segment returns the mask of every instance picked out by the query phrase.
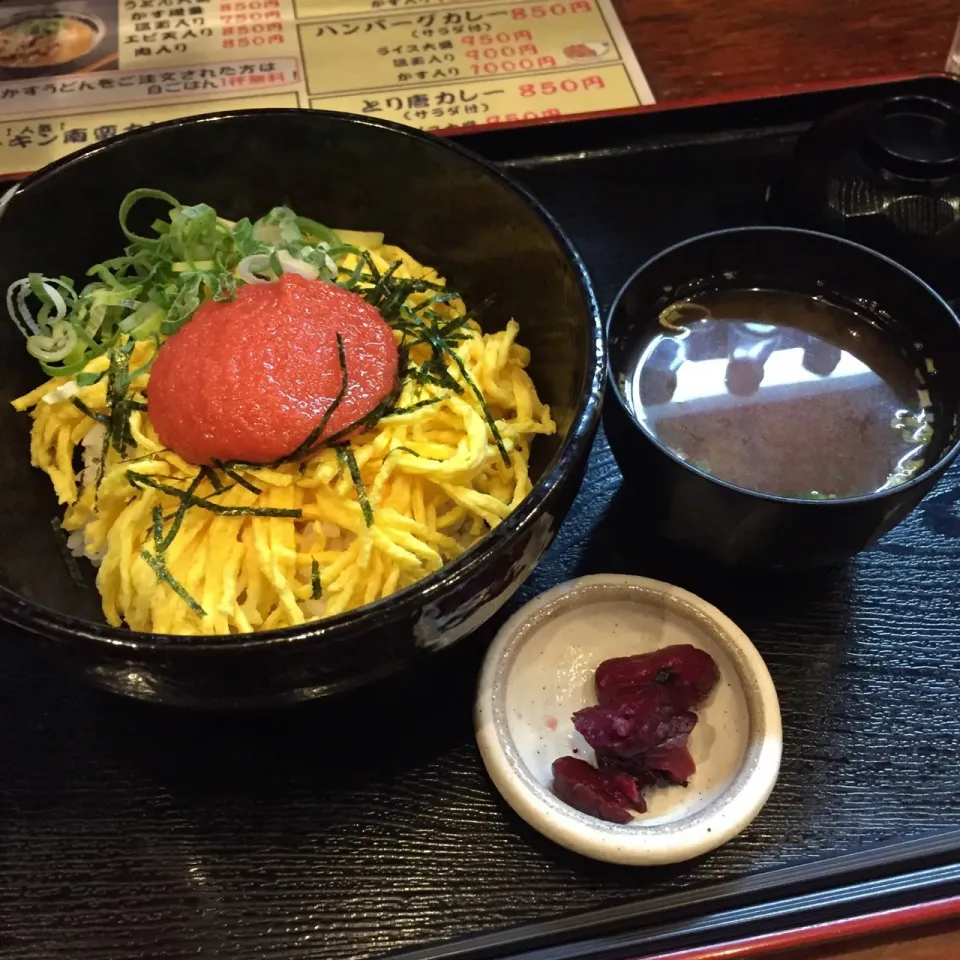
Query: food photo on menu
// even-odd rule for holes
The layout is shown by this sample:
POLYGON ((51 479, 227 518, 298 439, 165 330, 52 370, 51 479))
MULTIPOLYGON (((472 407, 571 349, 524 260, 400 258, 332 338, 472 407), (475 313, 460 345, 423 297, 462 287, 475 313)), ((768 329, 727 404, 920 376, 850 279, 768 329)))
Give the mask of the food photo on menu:
POLYGON ((9 706, 0 797, 0 883, 21 892, 0 904, 0 945, 12 931, 13 960, 135 960, 203 954, 361 960, 405 950, 407 960, 769 957, 817 912, 825 941, 857 911, 916 920, 960 883, 960 837, 950 821, 957 782, 960 492, 960 91, 946 77, 662 110, 612 3, 526 0, 218 0, 184 4, 181 50, 151 45, 178 7, 156 0, 0 3, 0 456, 0 700, 9 706))
POLYGON ((91 73, 117 68, 118 61, 117 3, 112 0, 59 0, 45 4, 0 4, 0 80, 28 80, 77 73, 91 73))

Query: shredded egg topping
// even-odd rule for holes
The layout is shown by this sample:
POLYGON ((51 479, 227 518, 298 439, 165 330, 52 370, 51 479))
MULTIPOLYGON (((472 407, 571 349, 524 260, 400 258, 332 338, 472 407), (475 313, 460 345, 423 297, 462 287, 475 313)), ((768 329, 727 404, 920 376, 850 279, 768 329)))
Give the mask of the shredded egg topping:
MULTIPOLYGON (((211 479, 160 444, 146 409, 129 414, 134 446, 121 455, 105 444, 105 428, 95 417, 107 411, 106 380, 79 387, 73 378, 55 377, 13 403, 18 411, 32 410, 31 463, 48 474, 65 511, 62 524, 73 552, 98 564, 97 584, 109 624, 168 634, 229 634, 286 627, 350 611, 414 583, 460 555, 511 513, 532 488, 528 470, 530 442, 536 434, 554 434, 556 427, 526 371, 530 352, 516 342, 520 327, 512 320, 502 332, 487 334, 471 319, 455 352, 483 396, 500 432, 509 463, 504 462, 477 397, 470 389, 460 394, 431 384, 406 383, 396 405, 416 408, 383 418, 350 441, 373 517, 366 516, 357 485, 334 448, 322 448, 301 462, 245 470, 244 476, 260 493, 235 483, 218 494, 211 479), (149 560, 157 505, 169 519, 184 501, 159 489, 129 482, 128 470, 141 474, 212 499, 224 507, 300 510, 300 518, 240 515, 190 508, 183 511, 179 531, 162 556, 167 571, 195 602, 187 603, 149 560)), ((367 250, 379 270, 385 272, 397 261, 396 277, 423 277, 443 286, 444 281, 396 246, 381 245, 367 250)), ((139 340, 130 357, 131 371, 145 365, 161 341, 139 340)), ((460 299, 437 304, 436 311, 451 319, 466 314, 460 299)), ((109 360, 99 355, 85 366, 86 373, 105 372, 109 360)), ((149 371, 130 382, 131 391, 146 390, 149 371)), ((358 259, 352 254, 339 265, 341 273, 354 271, 358 259)), ((451 356, 447 369, 463 385, 463 374, 451 356)), ((414 292, 407 302, 412 307, 427 295, 414 292)))

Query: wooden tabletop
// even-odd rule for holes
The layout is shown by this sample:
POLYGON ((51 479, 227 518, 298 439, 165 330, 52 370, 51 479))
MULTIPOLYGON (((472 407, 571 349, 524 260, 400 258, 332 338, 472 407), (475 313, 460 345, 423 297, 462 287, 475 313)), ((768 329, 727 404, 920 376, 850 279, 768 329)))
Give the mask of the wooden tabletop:
MULTIPOLYGON (((816 86, 839 85, 892 76, 944 72, 957 29, 960 6, 953 0, 737 0, 613 0, 658 102, 722 99, 816 86)), ((920 928, 843 944, 776 953, 777 960, 943 960, 960 957, 960 926, 954 924, 920 928)))
POLYGON ((884 76, 943 72, 960 13, 956 0, 742 0, 613 0, 658 101, 720 98, 806 86, 840 84, 884 76))
MULTIPOLYGON (((808 87, 844 84, 890 76, 943 72, 957 26, 960 5, 954 0, 613 0, 658 102, 721 99, 808 87)), ((778 952, 775 960, 947 960, 960 957, 960 925, 941 924, 848 942, 778 952)))
MULTIPOLYGON (((960 7, 951 0, 776 0, 613 0, 658 101, 711 99, 787 90, 798 87, 841 84, 894 75, 943 72, 957 28, 960 7)), ((937 926, 836 946, 823 946, 777 954, 778 960, 943 960, 960 956, 960 926, 937 926)))
POLYGON ((955 925, 938 925, 914 931, 906 935, 874 937, 841 946, 807 948, 803 950, 782 952, 771 956, 770 960, 952 960, 960 956, 960 928, 955 925))
MULTIPOLYGON (((889 76, 943 72, 957 28, 960 7, 952 0, 776 0, 613 0, 658 102, 717 99, 809 87, 851 83, 889 76)), ((960 927, 941 925, 853 942, 778 953, 777 960, 943 960, 960 956, 960 927)))

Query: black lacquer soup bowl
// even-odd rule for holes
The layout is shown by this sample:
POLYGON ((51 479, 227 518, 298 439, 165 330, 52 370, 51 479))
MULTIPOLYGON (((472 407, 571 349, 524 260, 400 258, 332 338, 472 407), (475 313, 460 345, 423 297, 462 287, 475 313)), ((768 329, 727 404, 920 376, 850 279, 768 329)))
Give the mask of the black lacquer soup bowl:
POLYGON ((9 401, 40 383, 43 377, 12 321, 0 322, 0 486, 0 614, 19 643, 38 643, 89 681, 125 695, 178 705, 220 708, 288 703, 345 692, 414 668, 476 629, 508 600, 550 544, 580 484, 599 417, 604 368, 602 329, 590 281, 576 252, 540 204, 489 164, 449 142, 391 124, 335 113, 282 110, 241 112, 157 125, 91 148, 38 172, 18 187, 0 217, 0 290, 30 272, 81 277, 89 265, 116 255, 125 245, 115 214, 128 191, 147 186, 169 192, 185 203, 209 203, 224 217, 238 219, 284 205, 323 222, 377 230, 444 274, 472 302, 496 297, 483 322, 486 330, 500 329, 513 316, 521 323, 523 343, 533 352, 530 374, 558 424, 557 434, 532 445, 533 490, 511 516, 462 557, 410 588, 353 612, 299 627, 252 634, 196 638, 138 633, 105 625, 96 591, 73 583, 50 522, 61 513, 50 484, 29 462, 29 418, 12 410, 9 401))
MULTIPOLYGON (((817 232, 776 227, 743 227, 698 236, 662 252, 637 270, 621 291, 607 325, 610 387, 604 407, 604 428, 618 464, 659 536, 728 569, 751 573, 785 571, 840 563, 874 542, 907 516, 960 452, 960 323, 948 304, 921 279, 887 257, 850 241, 817 232), (666 307, 702 297, 702 291, 780 291, 855 308, 865 324, 857 335, 863 338, 868 324, 898 352, 915 352, 930 365, 925 384, 935 424, 920 468, 904 482, 834 499, 770 492, 735 484, 686 459, 644 427, 635 402, 637 358, 652 331, 663 332, 660 319, 666 307)), ((820 458, 826 468, 857 457, 856 435, 840 432, 837 402, 828 407, 804 403, 791 435, 769 431, 770 420, 757 419, 749 428, 749 445, 736 432, 744 417, 718 416, 716 438, 732 450, 749 450, 763 457, 764 446, 800 476, 804 462, 820 458), (800 442, 811 421, 820 421, 819 432, 833 442, 813 448, 800 442)), ((773 312, 760 324, 735 321, 746 337, 736 350, 726 337, 705 351, 726 366, 727 386, 717 396, 735 412, 754 400, 774 365, 763 351, 779 337, 773 312), (734 384, 730 376, 757 371, 756 382, 734 384)), ((674 399, 671 386, 670 415, 688 417, 702 434, 705 419, 689 412, 703 402, 674 399)), ((872 410, 855 427, 865 435, 894 428, 884 412, 872 410)), ((842 351, 830 348, 836 355, 825 369, 811 353, 810 382, 826 381, 842 351)), ((702 343, 678 345, 679 339, 694 330, 680 330, 671 357, 693 356, 702 343)), ((774 383, 769 409, 784 402, 774 383)), ((711 393, 700 381, 700 397, 711 393)), ((855 408, 844 399, 845 415, 855 408)), ((670 375, 671 365, 658 373, 670 375)))

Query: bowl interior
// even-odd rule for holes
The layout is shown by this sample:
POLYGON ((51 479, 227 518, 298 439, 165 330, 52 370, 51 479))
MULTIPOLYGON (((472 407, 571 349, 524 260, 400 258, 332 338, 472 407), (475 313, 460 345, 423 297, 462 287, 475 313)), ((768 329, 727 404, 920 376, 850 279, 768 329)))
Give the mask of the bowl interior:
POLYGON ((936 369, 927 374, 934 411, 934 433, 923 474, 932 469, 960 443, 960 322, 945 301, 920 279, 892 261, 859 245, 823 234, 794 229, 757 227, 722 231, 698 237, 668 249, 640 268, 623 289, 608 319, 609 378, 617 399, 646 437, 670 453, 637 419, 628 386, 639 355, 658 326, 658 317, 665 306, 705 290, 758 288, 821 296, 839 306, 850 307, 889 334, 901 351, 917 358, 931 357, 936 369))
MULTIPOLYGON (((592 306, 577 264, 557 232, 531 202, 491 168, 444 142, 404 129, 338 114, 300 111, 259 111, 169 124, 140 131, 58 163, 25 182, 0 216, 0 291, 31 271, 82 278, 89 267, 122 252, 125 242, 116 217, 121 200, 131 190, 147 186, 168 192, 185 204, 208 203, 227 219, 256 218, 279 204, 334 227, 379 231, 424 263, 436 267, 472 306, 496 298, 480 318, 485 330, 499 330, 513 317, 521 326, 520 341, 532 351, 530 373, 558 423, 558 434, 533 444, 532 476, 542 477, 567 438, 593 374, 596 350, 592 306)), ((0 321, 0 482, 0 586, 57 611, 102 623, 98 595, 73 582, 50 522, 61 513, 48 480, 29 463, 29 417, 14 412, 9 402, 44 380, 11 320, 0 321)), ((131 219, 131 227, 142 234, 165 209, 145 201, 131 219)), ((92 569, 82 562, 84 576, 92 583, 92 569)))

